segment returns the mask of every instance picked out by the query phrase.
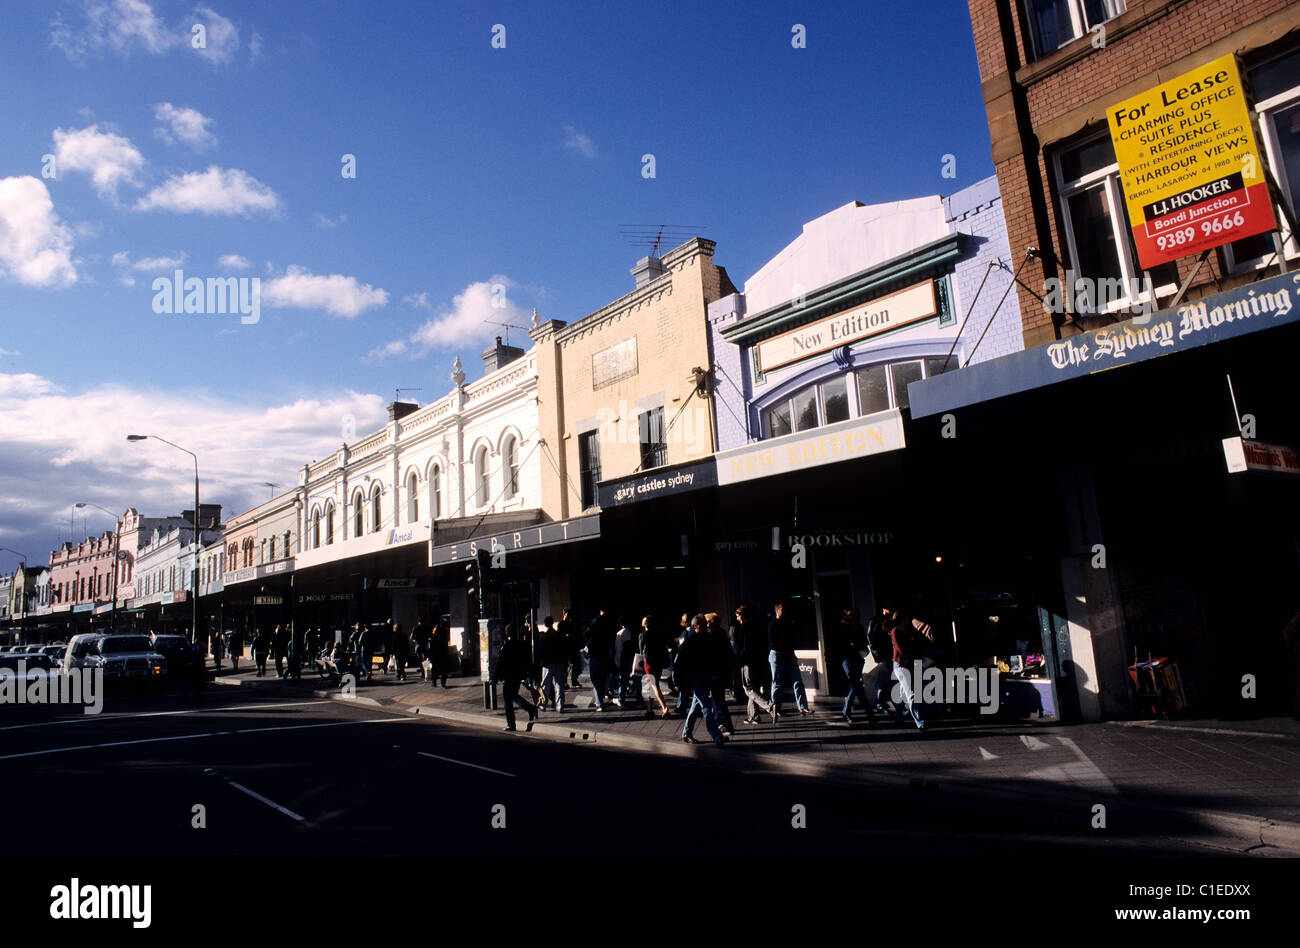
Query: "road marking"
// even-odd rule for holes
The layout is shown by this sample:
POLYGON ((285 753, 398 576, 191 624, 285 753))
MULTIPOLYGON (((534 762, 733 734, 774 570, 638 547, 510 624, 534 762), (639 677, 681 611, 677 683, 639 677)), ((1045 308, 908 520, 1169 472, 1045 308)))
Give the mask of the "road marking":
POLYGON ((232 730, 132 740, 47 749, 0 756, 0 760, 6 760, 50 755, 81 750, 90 750, 124 746, 146 744, 244 734, 343 726, 354 724, 415 722, 415 718, 388 717, 380 719, 368 719, 357 721, 345 721, 232 730))
POLYGON ((153 712, 84 715, 80 717, 35 723, 0 727, 0 731, 111 720, 118 720, 124 718, 142 718, 158 716, 170 716, 188 714, 255 709, 277 709, 330 703, 327 699, 313 701, 269 704, 250 704, 217 708, 200 708, 153 712))
POLYGON ((235 781, 228 778, 223 778, 231 786, 241 791, 299 822, 303 822, 305 818, 259 794, 247 787, 235 781))
MULTIPOLYGON (((1058 736, 1057 740, 1073 752, 1080 762, 1080 769, 1084 779, 1100 789, 1112 794, 1117 794, 1118 790, 1105 774, 1077 745, 1072 739, 1058 736)), ((1066 765, 1068 770, 1070 765, 1066 765)))
POLYGON ((421 751, 417 754, 435 759, 490 772, 509 777, 517 777, 514 774, 475 764, 457 760, 426 752, 421 751))

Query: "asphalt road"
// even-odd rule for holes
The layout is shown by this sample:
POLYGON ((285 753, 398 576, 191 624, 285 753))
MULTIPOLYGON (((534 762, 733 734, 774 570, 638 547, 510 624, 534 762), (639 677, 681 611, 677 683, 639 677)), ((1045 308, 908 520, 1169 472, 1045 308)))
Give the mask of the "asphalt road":
POLYGON ((766 772, 718 747, 702 761, 552 742, 526 735, 490 733, 363 706, 312 699, 260 698, 244 690, 208 691, 195 704, 179 696, 119 699, 100 716, 45 708, 6 708, 0 720, 0 783, 20 805, 21 818, 4 820, 5 841, 14 852, 55 853, 61 858, 417 857, 459 859, 534 858, 549 853, 599 860, 695 857, 756 858, 849 856, 929 859, 978 856, 1081 857, 1222 856, 1229 850, 1186 838, 1184 825, 1113 815, 1104 833, 1093 828, 1080 807, 1065 811, 1027 798, 998 802, 959 799, 925 790, 899 791, 863 783, 849 786, 766 772))

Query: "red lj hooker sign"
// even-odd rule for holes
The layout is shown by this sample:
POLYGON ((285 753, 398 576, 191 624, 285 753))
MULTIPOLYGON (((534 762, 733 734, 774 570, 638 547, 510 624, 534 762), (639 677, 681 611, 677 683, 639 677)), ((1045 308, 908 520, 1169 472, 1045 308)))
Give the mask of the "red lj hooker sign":
POLYGON ((1270 198, 1235 57, 1229 54, 1109 108, 1108 120, 1136 248, 1144 269, 1276 228, 1270 198))

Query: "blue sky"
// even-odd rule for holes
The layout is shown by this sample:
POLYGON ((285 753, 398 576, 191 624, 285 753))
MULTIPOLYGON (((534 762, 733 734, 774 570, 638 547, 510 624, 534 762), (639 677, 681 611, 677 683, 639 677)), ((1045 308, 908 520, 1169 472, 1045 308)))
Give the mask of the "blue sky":
POLYGON ((910 3, 470 4, 125 0, 10 1, 0 45, 7 131, 0 139, 0 438, 13 447, 0 460, 0 542, 40 558, 77 499, 161 514, 185 502, 184 457, 166 448, 125 444, 122 434, 139 427, 196 449, 210 471, 212 499, 234 513, 267 496, 260 481, 293 482, 297 466, 337 448, 341 416, 352 414, 360 432, 378 423, 395 386, 422 386, 421 401, 444 395, 454 354, 478 377, 478 352, 500 331, 483 317, 523 323, 534 305, 544 318, 574 320, 631 290, 630 266, 645 252, 619 235, 625 224, 698 225, 737 285, 797 235, 803 222, 854 199, 871 203, 959 189, 993 172, 966 3, 955 0, 910 3), (230 316, 155 315, 151 282, 177 262, 188 276, 256 276, 264 283, 261 321, 249 326, 230 316), (508 286, 508 309, 487 306, 487 286, 508 286), (956 155, 956 180, 940 177, 943 155, 956 155), (807 27, 807 49, 791 48, 795 23, 807 27), (356 155, 356 179, 340 175, 344 154, 356 155), (505 49, 492 49, 493 24, 505 25, 505 49), (193 24, 204 25, 206 46, 192 48, 193 24), (655 155, 655 179, 640 174, 646 153, 655 155), (56 177, 41 177, 46 154, 55 154, 56 177))

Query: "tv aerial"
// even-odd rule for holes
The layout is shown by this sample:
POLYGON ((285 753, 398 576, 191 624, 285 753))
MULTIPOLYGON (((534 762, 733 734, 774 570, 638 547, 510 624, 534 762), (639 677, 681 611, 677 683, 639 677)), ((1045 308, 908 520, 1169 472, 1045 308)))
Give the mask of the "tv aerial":
POLYGON ((620 235, 631 244, 638 247, 645 247, 651 256, 660 257, 665 246, 674 247, 702 233, 704 229, 701 225, 661 224, 637 224, 619 225, 620 235))

